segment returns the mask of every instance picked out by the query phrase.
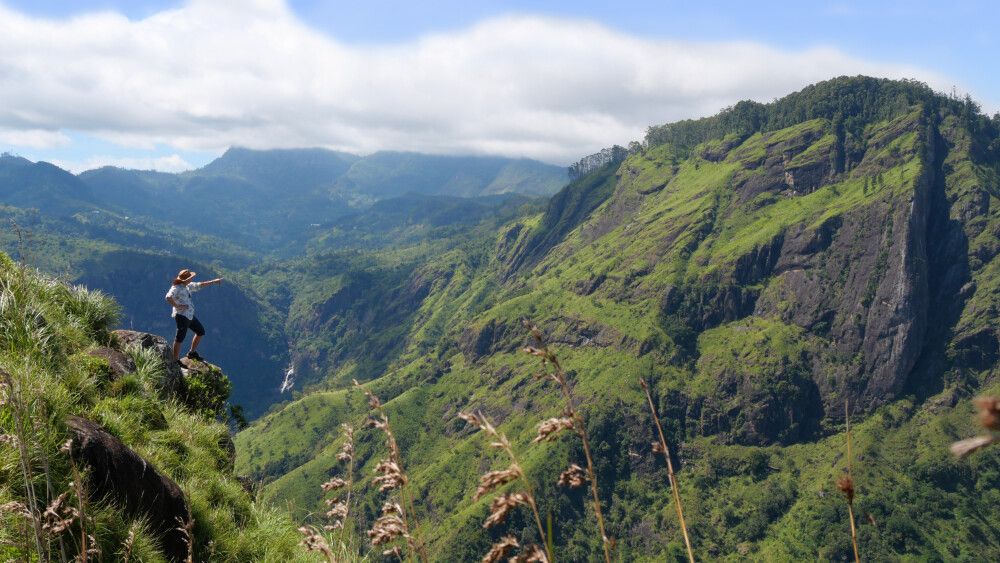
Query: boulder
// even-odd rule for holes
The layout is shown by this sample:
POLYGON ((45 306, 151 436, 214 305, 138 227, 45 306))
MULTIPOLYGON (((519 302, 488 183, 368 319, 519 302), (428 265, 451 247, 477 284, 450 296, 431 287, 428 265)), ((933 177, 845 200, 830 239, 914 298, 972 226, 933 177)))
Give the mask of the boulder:
POLYGON ((128 516, 135 518, 141 517, 147 521, 151 531, 160 536, 163 553, 172 561, 182 561, 187 557, 188 549, 185 534, 178 529, 182 523, 188 522, 189 512, 182 490, 170 479, 159 472, 154 467, 97 423, 77 416, 69 416, 66 421, 73 438, 71 454, 75 462, 89 469, 87 489, 92 502, 110 501, 121 507, 128 516))
POLYGON ((158 353, 164 362, 165 372, 161 388, 164 394, 172 396, 177 394, 181 387, 183 375, 180 366, 173 360, 171 344, 162 337, 149 333, 127 330, 117 330, 112 333, 117 337, 121 349, 133 345, 146 349, 153 349, 158 353))
POLYGON ((135 372, 136 366, 132 359, 121 351, 107 347, 98 347, 87 352, 88 355, 106 360, 111 368, 112 379, 117 379, 125 375, 135 372))

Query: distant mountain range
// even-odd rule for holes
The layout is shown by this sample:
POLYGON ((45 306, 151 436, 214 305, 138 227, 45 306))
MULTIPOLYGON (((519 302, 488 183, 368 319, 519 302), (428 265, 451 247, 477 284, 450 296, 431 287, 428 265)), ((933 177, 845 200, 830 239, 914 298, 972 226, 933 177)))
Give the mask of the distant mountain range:
MULTIPOLYGON (((123 307, 122 325, 169 335, 172 330, 161 296, 175 271, 188 266, 207 276, 227 275, 266 261, 295 259, 306 251, 328 253, 406 245, 449 244, 482 223, 492 225, 498 216, 508 219, 540 194, 552 194, 568 181, 566 169, 531 160, 494 157, 446 156, 384 152, 365 157, 322 149, 256 150, 235 147, 202 168, 178 174, 105 167, 75 175, 54 165, 5 154, 0 159, 0 246, 22 261, 114 295, 123 307)), ((198 305, 211 327, 203 350, 233 373, 236 401, 245 404, 251 415, 278 399, 279 376, 290 361, 284 325, 287 314, 280 296, 276 306, 267 302, 288 288, 255 290, 252 283, 228 284, 198 305)), ((337 262, 325 275, 336 275, 342 266, 337 262)))

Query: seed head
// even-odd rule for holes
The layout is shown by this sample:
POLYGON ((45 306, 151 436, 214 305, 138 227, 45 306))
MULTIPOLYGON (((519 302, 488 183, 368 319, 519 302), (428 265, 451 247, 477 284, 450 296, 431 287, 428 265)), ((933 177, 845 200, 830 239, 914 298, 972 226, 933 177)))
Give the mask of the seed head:
POLYGON ((488 472, 480 477, 480 482, 474 497, 477 500, 484 495, 493 491, 499 487, 515 480, 522 476, 523 474, 519 466, 512 464, 508 469, 488 472))
POLYGON ((547 558, 544 550, 536 544, 530 544, 524 551, 509 561, 516 563, 548 563, 548 558, 547 558))
POLYGON ((583 486, 587 480, 586 474, 582 467, 576 464, 572 464, 570 467, 561 473, 557 482, 560 486, 566 486, 572 488, 577 488, 583 486))
POLYGON ((367 532, 368 536, 371 538, 372 544, 376 546, 385 544, 399 537, 409 537, 404 523, 400 516, 401 510, 397 504, 391 503, 386 503, 383 507, 382 515, 374 522, 372 529, 367 532))
POLYGON ((955 442, 950 446, 950 450, 955 457, 963 458, 978 450, 996 443, 999 440, 993 436, 987 435, 982 435, 971 438, 962 440, 955 442))
POLYGON ((519 547, 519 544, 514 536, 509 535, 502 538, 499 542, 495 543, 487 554, 482 560, 483 563, 496 563, 503 560, 511 550, 519 547))
POLYGON ((371 391, 364 387, 363 387, 356 379, 352 380, 355 387, 359 389, 365 394, 369 401, 369 407, 372 409, 381 409, 382 405, 378 397, 374 395, 371 391))
POLYGON ((468 423, 481 429, 483 428, 483 421, 481 417, 474 413, 459 412, 457 415, 458 417, 468 423))
POLYGON ((353 460, 354 450, 353 440, 354 432, 354 428, 349 424, 345 423, 341 425, 345 437, 345 441, 337 455, 338 462, 347 462, 353 460))
POLYGON ((984 396, 973 400, 979 411, 979 422, 985 429, 996 431, 1000 431, 1000 398, 992 396, 984 396))
POLYGON ((328 560, 332 561, 334 556, 328 544, 325 539, 318 531, 311 527, 302 526, 298 530, 304 537, 300 545, 304 546, 307 551, 312 552, 319 552, 324 554, 328 560))
POLYGON ((326 517, 333 520, 337 520, 339 524, 348 514, 348 508, 345 502, 331 499, 327 501, 327 505, 330 506, 330 510, 326 512, 326 517))
POLYGON ((491 505, 490 514, 483 524, 483 528, 490 528, 503 522, 511 511, 519 505, 528 503, 528 498, 526 494, 522 493, 512 493, 510 494, 502 494, 493 499, 491 505))
POLYGON ((0 514, 15 514, 29 519, 32 517, 31 513, 24 504, 16 501, 13 501, 0 506, 0 514))
POLYGON ((407 483, 407 477, 402 471, 398 464, 388 459, 384 459, 376 467, 375 472, 381 474, 373 479, 374 483, 380 486, 380 492, 384 492, 401 487, 407 483))
POLYGON ((328 492, 346 487, 348 483, 343 478, 335 477, 322 484, 321 487, 324 492, 328 492))
POLYGON ((46 509, 42 517, 44 521, 42 529, 52 535, 58 535, 70 527, 79 518, 79 514, 78 510, 67 502, 68 492, 64 492, 51 503, 46 509))
POLYGON ((543 441, 552 441, 561 432, 565 430, 571 430, 575 427, 573 419, 569 417, 557 417, 548 419, 540 423, 538 429, 538 435, 532 442, 537 443, 543 441))
POLYGON ((848 503, 852 503, 855 495, 855 489, 853 481, 850 475, 842 475, 837 481, 837 488, 844 494, 847 499, 848 503))

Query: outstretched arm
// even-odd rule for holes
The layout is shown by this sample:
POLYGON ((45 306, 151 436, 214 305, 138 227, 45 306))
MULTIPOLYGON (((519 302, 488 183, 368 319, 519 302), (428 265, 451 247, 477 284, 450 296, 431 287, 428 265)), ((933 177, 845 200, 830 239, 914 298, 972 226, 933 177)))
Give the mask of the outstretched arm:
POLYGON ((220 277, 215 279, 202 282, 202 285, 217 285, 221 284, 224 280, 225 279, 220 277))

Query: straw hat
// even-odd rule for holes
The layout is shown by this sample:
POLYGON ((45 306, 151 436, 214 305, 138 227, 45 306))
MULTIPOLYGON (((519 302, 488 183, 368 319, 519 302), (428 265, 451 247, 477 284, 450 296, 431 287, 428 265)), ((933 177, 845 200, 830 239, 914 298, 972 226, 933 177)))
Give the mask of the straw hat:
POLYGON ((187 283, 197 275, 197 273, 193 271, 186 269, 182 269, 177 275, 173 283, 176 285, 177 284, 187 283))

